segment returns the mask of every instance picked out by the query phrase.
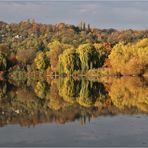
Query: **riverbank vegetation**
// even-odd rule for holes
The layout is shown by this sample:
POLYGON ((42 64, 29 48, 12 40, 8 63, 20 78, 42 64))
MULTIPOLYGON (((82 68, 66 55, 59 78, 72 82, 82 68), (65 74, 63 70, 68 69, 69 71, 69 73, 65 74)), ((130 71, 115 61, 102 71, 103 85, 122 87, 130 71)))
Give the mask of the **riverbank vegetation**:
POLYGON ((19 77, 25 78, 27 74, 28 75, 34 73, 34 76, 38 76, 37 72, 44 75, 84 75, 88 76, 117 75, 147 75, 148 71, 148 59, 147 61, 148 53, 148 30, 142 30, 141 31, 135 30, 126 30, 106 29, 102 29, 92 28, 88 23, 88 25, 82 22, 77 26, 61 23, 53 25, 41 24, 37 23, 33 20, 28 20, 17 23, 10 23, 0 22, 0 64, 1 78, 5 72, 5 77, 11 77, 19 75, 19 77))

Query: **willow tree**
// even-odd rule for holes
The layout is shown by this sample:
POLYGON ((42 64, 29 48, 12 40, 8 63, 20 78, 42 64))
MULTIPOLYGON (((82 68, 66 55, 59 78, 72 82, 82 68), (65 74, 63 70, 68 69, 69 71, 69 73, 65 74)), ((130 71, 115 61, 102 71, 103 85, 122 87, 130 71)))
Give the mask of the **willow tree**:
POLYGON ((57 67, 59 56, 59 55, 63 53, 63 51, 67 49, 67 48, 71 48, 71 45, 61 43, 58 41, 54 41, 48 44, 49 51, 49 55, 48 56, 50 60, 51 69, 54 71, 58 70, 57 69, 57 67))
POLYGON ((81 63, 81 68, 83 72, 93 68, 97 68, 98 63, 97 65, 98 59, 98 55, 95 48, 92 44, 83 44, 79 46, 76 50, 79 55, 79 56, 81 63))
POLYGON ((78 55, 75 51, 74 49, 70 48, 66 50, 62 53, 64 54, 61 54, 59 58, 59 62, 62 66, 64 71, 64 73, 68 74, 72 74, 75 70, 79 70, 80 68, 80 60, 78 55))

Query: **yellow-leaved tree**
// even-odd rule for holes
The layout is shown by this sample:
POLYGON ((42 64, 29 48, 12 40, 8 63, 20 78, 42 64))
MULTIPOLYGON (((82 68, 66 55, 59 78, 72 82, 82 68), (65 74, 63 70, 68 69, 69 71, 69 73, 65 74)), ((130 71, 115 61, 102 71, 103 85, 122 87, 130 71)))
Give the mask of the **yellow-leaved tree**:
POLYGON ((63 68, 64 73, 68 74, 72 74, 74 71, 79 70, 80 70, 81 66, 80 63, 81 65, 79 57, 75 50, 71 48, 67 49, 59 56, 59 63, 63 68))
POLYGON ((44 70, 48 67, 49 61, 47 56, 46 53, 42 52, 39 52, 36 57, 34 61, 37 69, 40 70, 44 70))
POLYGON ((63 53, 63 51, 67 49, 72 47, 72 46, 67 44, 61 43, 60 42, 56 40, 57 41, 54 41, 48 44, 49 52, 48 56, 50 60, 51 70, 53 71, 57 71, 57 66, 59 58, 59 55, 63 53))
POLYGON ((144 74, 148 67, 148 59, 147 61, 148 53, 148 46, 137 46, 138 42, 137 44, 130 44, 125 45, 122 43, 118 43, 118 44, 114 46, 112 50, 110 55, 109 56, 110 61, 113 68, 115 70, 123 75, 140 75, 144 74))

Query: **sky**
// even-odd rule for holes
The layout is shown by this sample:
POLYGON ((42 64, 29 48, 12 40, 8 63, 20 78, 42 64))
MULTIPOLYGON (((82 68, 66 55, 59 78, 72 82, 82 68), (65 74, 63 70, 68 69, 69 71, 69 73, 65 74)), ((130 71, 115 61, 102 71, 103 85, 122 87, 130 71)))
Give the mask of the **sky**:
POLYGON ((22 1, 24 0, 15 0, 17 1, 9 0, 0 0, 0 21, 11 22, 17 22, 28 19, 35 19, 36 22, 50 24, 54 24, 62 22, 69 24, 79 25, 80 21, 84 21, 89 24, 93 27, 101 28, 105 28, 128 29, 148 29, 148 1, 96 1, 92 0, 88 1, 84 0, 79 1, 79 0, 74 1, 66 0, 65 1, 59 0, 60 1, 54 0, 51 1, 47 0, 31 0, 33 1, 28 0, 22 1))

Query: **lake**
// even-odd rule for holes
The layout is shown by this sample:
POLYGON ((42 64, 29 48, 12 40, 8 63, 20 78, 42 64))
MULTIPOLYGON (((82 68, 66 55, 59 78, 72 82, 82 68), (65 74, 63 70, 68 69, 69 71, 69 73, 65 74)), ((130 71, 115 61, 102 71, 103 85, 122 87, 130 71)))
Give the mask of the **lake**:
POLYGON ((94 78, 64 77, 55 79, 51 78, 35 81, 37 80, 32 81, 28 80, 23 81, 8 80, 0 82, 0 146, 148 146, 148 78, 138 77, 110 77, 94 78))

